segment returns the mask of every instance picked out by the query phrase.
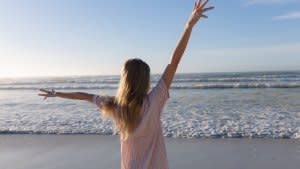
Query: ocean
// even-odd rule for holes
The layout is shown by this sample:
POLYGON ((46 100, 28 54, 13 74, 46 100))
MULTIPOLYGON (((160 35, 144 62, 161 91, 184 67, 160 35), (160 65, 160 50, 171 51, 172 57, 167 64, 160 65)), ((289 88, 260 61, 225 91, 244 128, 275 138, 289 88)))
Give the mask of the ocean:
MULTIPOLYGON (((277 138, 300 139, 300 72, 249 72, 237 73, 207 73, 177 74, 170 90, 170 97, 161 116, 163 131, 166 137, 187 138, 277 138)), ((95 105, 82 101, 67 100, 59 98, 49 98, 45 100, 37 95, 40 88, 53 89, 64 92, 78 91, 103 95, 114 95, 118 86, 119 76, 75 76, 71 77, 50 77, 28 78, 0 78, 0 134, 89 134, 110 135, 115 134, 111 120, 103 118, 95 105)), ((159 79, 160 75, 152 75, 151 80, 151 87, 155 85, 159 79)))

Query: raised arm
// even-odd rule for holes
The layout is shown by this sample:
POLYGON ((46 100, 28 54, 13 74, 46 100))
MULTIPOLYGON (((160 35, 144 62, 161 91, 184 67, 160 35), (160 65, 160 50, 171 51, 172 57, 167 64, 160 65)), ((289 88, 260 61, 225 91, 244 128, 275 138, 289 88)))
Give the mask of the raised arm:
POLYGON ((48 97, 58 97, 66 99, 81 100, 87 101, 92 103, 93 101, 93 96, 94 96, 93 94, 78 92, 71 92, 67 93, 63 92, 55 92, 54 90, 50 91, 44 89, 40 89, 41 92, 44 92, 37 95, 42 96, 44 96, 44 100, 45 99, 48 97))
POLYGON ((206 18, 208 18, 204 13, 209 10, 213 9, 214 7, 206 7, 208 0, 198 0, 194 5, 191 16, 190 17, 187 22, 182 35, 174 51, 170 62, 167 66, 162 76, 162 78, 165 82, 168 88, 169 88, 171 84, 179 63, 188 43, 191 33, 193 28, 201 17, 206 18))

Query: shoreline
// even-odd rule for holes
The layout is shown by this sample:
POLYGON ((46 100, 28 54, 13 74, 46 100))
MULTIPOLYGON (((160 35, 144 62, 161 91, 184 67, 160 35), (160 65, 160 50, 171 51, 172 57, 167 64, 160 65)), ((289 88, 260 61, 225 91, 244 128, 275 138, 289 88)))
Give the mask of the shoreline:
MULTIPOLYGON (((0 166, 4 169, 19 169, 23 168, 38 169, 79 169, 83 168, 88 169, 104 168, 107 169, 120 168, 120 151, 119 136, 83 135, 34 135, 18 134, 16 135, 0 135, 0 166)), ((165 138, 170 169, 191 168, 197 168, 214 169, 218 168, 227 169, 253 168, 272 169, 280 169, 284 168, 293 169, 299 168, 300 164, 300 141, 295 139, 241 139, 237 138, 233 139, 209 139, 205 138, 201 139, 165 138)))
MULTIPOLYGON (((237 134, 236 137, 228 137, 224 135, 219 135, 192 137, 180 137, 164 136, 165 140, 167 139, 174 140, 236 140, 240 139, 251 140, 299 140, 300 136, 296 135, 298 137, 281 136, 283 137, 273 137, 255 136, 251 136, 253 137, 247 136, 241 136, 241 134, 237 134)), ((101 133, 58 133, 52 132, 54 133, 48 132, 50 133, 42 132, 33 132, 21 131, 17 132, 13 131, 14 132, 6 131, 2 131, 2 134, 0 131, 0 139, 2 135, 3 136, 51 136, 90 136, 109 137, 119 137, 119 135, 110 133, 105 134, 101 133)))

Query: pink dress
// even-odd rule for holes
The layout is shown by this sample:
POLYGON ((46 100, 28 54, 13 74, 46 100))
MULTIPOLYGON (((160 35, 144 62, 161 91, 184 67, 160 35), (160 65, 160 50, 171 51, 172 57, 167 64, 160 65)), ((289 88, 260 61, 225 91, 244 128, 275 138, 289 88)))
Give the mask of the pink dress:
MULTIPOLYGON (((144 100, 142 110, 142 118, 139 124, 132 134, 124 141, 120 136, 121 150, 121 169, 168 169, 168 163, 165 144, 161 126, 160 115, 166 102, 169 97, 168 90, 164 80, 160 79, 156 86, 154 87, 144 100)), ((95 96, 94 101, 101 110, 101 106, 102 108, 101 101, 106 98, 103 96, 95 96)))

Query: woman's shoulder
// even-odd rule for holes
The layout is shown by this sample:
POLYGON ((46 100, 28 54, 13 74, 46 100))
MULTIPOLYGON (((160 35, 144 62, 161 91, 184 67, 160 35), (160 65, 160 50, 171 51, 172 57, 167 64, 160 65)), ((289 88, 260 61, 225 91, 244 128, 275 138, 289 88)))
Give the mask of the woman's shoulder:
POLYGON ((169 91, 167 86, 163 79, 161 78, 148 94, 148 101, 150 105, 158 105, 163 106, 166 101, 169 97, 169 91))

